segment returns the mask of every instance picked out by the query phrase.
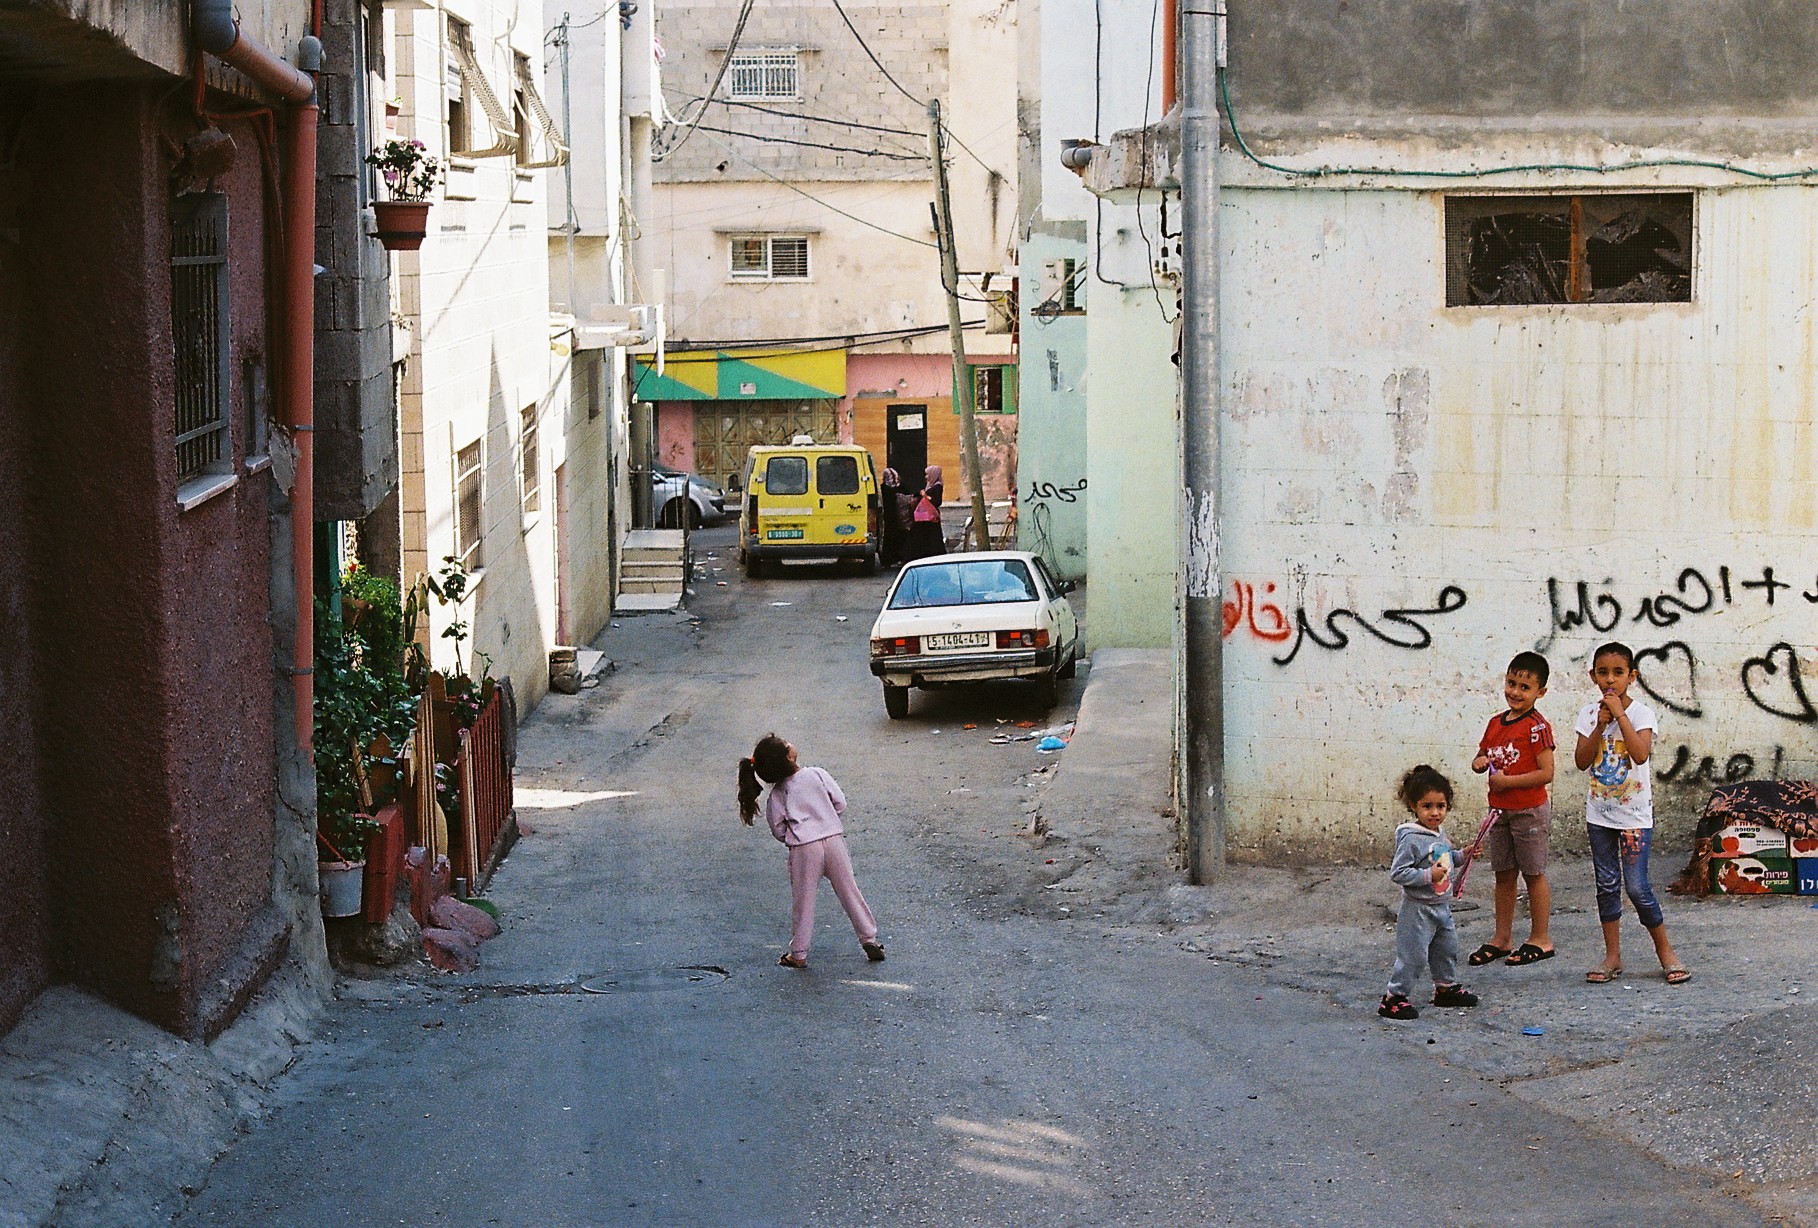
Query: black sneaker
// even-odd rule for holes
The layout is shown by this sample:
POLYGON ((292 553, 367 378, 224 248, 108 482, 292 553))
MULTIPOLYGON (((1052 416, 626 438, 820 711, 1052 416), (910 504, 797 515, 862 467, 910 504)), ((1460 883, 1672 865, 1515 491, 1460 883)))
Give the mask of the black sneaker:
POLYGON ((1395 1020, 1412 1020, 1418 1018, 1419 1012, 1404 995, 1385 995, 1381 1000, 1378 1010, 1378 1015, 1395 1020))
POLYGON ((1459 984, 1436 987, 1433 1002, 1434 1006, 1465 1008, 1475 1007, 1479 1001, 1479 996, 1459 984))

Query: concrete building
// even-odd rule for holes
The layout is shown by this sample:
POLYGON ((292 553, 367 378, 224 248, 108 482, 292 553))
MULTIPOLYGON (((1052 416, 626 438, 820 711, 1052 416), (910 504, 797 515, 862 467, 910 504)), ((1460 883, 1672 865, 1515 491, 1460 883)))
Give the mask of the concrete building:
POLYGON ((294 66, 314 60, 308 0, 242 5, 164 2, 0 4, 0 363, 0 722, 8 749, 0 764, 0 1029, 8 1028, 48 983, 73 983, 186 1037, 213 1038, 289 954, 319 984, 327 970, 315 897, 313 785, 306 758, 310 706, 308 430, 311 409, 310 264, 316 153, 311 79, 294 66))
MULTIPOLYGON (((1818 511, 1812 407, 1818 370, 1810 306, 1818 291, 1810 124, 1817 112, 1818 12, 1753 0, 1671 1, 1648 8, 1494 0, 1461 20, 1448 4, 1379 0, 1348 5, 1231 5, 1218 208, 1221 481, 1218 560, 1224 580, 1224 731, 1230 850, 1235 857, 1377 856, 1399 814, 1393 783, 1414 762, 1432 762, 1464 784, 1467 809, 1481 803, 1467 768, 1512 654, 1539 648, 1555 671, 1543 711, 1568 749, 1594 645, 1621 638, 1640 653, 1642 698, 1662 719, 1653 759, 1663 849, 1678 849, 1713 780, 1814 774, 1811 534, 1818 511)), ((1177 184, 1170 126, 1119 134, 1093 155, 1086 179, 1111 201, 1177 184)), ((1586 785, 1564 749, 1555 791, 1561 842, 1575 840, 1586 785)), ((1158 374, 1171 345, 1159 320, 1149 330, 1147 365, 1158 374)), ((1095 299, 1088 319, 1090 367, 1105 372, 1095 299)), ((1093 456, 1090 518, 1097 543, 1101 489, 1093 456)), ((1109 607, 1093 557, 1093 617, 1109 607)), ((1137 351, 1130 337, 1115 349, 1122 373, 1137 351)))
POLYGON ((1015 274, 1015 95, 1016 17, 1010 6, 973 0, 907 6, 755 4, 741 26, 739 4, 716 2, 666 7, 658 13, 669 124, 657 135, 652 260, 669 274, 668 355, 663 374, 640 359, 637 397, 656 406, 642 461, 695 470, 722 483, 739 474, 749 445, 785 441, 798 431, 862 444, 916 485, 927 463, 944 466, 949 502, 965 497, 945 300, 933 227, 928 99, 944 108, 967 340, 968 376, 979 390, 981 466, 988 498, 1007 499, 1015 482, 1016 396, 1009 293, 1015 274))
POLYGON ((604 620, 593 603, 578 621, 567 582, 582 576, 599 583, 595 560, 564 557, 563 550, 601 546, 594 534, 569 534, 569 449, 598 456, 585 440, 610 431, 610 419, 573 410, 564 350, 571 350, 570 324, 551 316, 548 178, 567 155, 559 124, 544 123, 545 23, 538 3, 460 0, 431 7, 388 6, 386 67, 397 136, 418 140, 446 163, 446 179, 421 250, 396 253, 397 312, 408 333, 399 390, 401 574, 405 583, 442 572, 451 558, 470 575, 468 595, 457 608, 432 603, 426 637, 435 665, 453 666, 457 641, 442 634, 457 620, 466 626, 463 667, 508 679, 522 713, 547 691, 547 653, 560 639, 590 637, 604 620))

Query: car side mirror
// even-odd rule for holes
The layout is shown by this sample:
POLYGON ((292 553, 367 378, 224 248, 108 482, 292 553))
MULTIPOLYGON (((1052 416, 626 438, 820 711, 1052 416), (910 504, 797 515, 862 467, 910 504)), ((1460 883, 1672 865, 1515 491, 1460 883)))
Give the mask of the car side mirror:
POLYGON ((1057 591, 1064 596, 1069 594, 1075 591, 1076 585, 1075 581, 1068 579, 1063 579, 1058 582, 1057 591))
POLYGON ((742 481, 738 475, 733 475, 728 478, 726 488, 729 493, 737 494, 742 492, 742 481))

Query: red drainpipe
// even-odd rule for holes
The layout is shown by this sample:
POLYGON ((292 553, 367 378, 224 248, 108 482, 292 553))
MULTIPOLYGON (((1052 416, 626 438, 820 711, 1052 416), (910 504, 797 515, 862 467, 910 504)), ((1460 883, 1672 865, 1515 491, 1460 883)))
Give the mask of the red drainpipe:
POLYGON ((1164 116, 1174 109, 1177 97, 1177 66, 1178 0, 1164 0, 1161 59, 1161 112, 1164 116))
POLYGON ((312 34, 304 39, 300 51, 301 68, 292 66, 241 32, 233 13, 233 0, 193 0, 192 31, 198 45, 289 102, 296 103, 282 156, 283 248, 281 337, 283 382, 296 456, 291 505, 293 583, 295 610, 292 674, 295 734, 299 748, 309 755, 313 741, 313 544, 313 444, 314 422, 313 370, 314 262, 318 107, 313 72, 320 70, 320 2, 312 5, 312 34))

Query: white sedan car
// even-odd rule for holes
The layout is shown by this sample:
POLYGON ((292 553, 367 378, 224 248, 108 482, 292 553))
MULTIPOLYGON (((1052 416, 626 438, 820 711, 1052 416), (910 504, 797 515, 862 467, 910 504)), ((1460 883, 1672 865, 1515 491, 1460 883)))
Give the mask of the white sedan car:
POLYGON ((1018 678, 1034 680, 1045 703, 1055 702, 1059 680, 1074 676, 1079 648, 1077 620, 1065 596, 1074 585, 1056 579, 1037 555, 1020 551, 995 551, 930 557, 907 564, 898 576, 870 633, 870 663, 873 674, 882 680, 886 711, 892 719, 908 715, 909 689, 1018 678))

